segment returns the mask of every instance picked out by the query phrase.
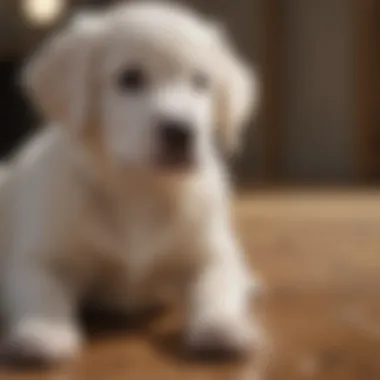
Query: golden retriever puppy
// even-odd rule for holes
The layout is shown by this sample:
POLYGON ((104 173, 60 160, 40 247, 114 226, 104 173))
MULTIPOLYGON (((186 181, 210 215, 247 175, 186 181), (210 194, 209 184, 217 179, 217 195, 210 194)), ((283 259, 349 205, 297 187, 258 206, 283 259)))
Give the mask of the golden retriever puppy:
POLYGON ((249 349, 254 328, 249 317, 249 298, 252 279, 230 223, 228 207, 228 183, 217 145, 229 151, 237 145, 239 134, 256 100, 256 85, 248 70, 215 25, 190 10, 167 3, 140 3, 116 5, 105 11, 79 14, 41 50, 27 67, 23 79, 28 92, 48 122, 45 128, 22 148, 13 160, 12 167, 0 189, 2 294, 8 336, 4 350, 15 359, 54 362, 72 358, 82 347, 82 334, 75 314, 84 301, 126 312, 149 306, 164 296, 179 296, 186 301, 188 316, 185 332, 187 343, 196 350, 218 349, 241 353, 249 349))

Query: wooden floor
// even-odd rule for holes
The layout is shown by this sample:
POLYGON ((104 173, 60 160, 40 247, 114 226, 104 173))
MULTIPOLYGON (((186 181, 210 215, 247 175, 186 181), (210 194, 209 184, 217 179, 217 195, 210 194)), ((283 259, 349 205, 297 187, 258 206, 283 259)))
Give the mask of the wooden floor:
POLYGON ((0 380, 119 380, 123 379, 134 380, 150 379, 165 380, 228 380, 376 380, 380 379, 380 194, 306 193, 258 194, 242 195, 236 203, 237 219, 240 233, 251 263, 263 277, 267 286, 253 309, 261 318, 267 332, 267 345, 263 350, 252 355, 251 359, 243 363, 213 363, 186 360, 180 348, 176 325, 168 315, 146 323, 145 327, 113 332, 105 330, 92 335, 83 356, 75 363, 50 371, 29 373, 5 370, 0 371, 0 380))

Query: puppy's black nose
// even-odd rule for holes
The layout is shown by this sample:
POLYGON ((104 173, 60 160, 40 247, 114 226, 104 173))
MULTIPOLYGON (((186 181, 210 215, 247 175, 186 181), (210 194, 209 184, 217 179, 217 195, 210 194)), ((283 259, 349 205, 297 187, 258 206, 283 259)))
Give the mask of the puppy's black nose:
POLYGON ((168 154, 175 153, 179 154, 180 153, 185 154, 189 149, 192 142, 192 132, 188 123, 181 121, 167 121, 160 124, 160 136, 164 149, 168 154))
POLYGON ((194 133, 190 124, 184 121, 172 120, 162 122, 159 126, 160 164, 167 167, 174 168, 183 168, 191 165, 194 158, 193 155, 193 147, 194 133))

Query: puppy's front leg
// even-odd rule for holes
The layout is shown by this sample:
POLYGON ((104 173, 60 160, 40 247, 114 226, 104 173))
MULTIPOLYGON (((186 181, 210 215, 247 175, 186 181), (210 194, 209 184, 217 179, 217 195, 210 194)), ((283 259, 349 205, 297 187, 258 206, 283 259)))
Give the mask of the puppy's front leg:
POLYGON ((187 332, 187 337, 190 347, 198 351, 219 351, 240 354, 245 354, 250 348, 254 338, 259 331, 253 324, 250 318, 249 302, 250 298, 251 279, 248 268, 244 262, 243 257, 227 222, 225 218, 215 218, 203 231, 198 238, 200 239, 201 254, 206 255, 206 261, 192 287, 189 325, 187 332))
POLYGON ((73 295, 54 272, 35 263, 13 264, 5 277, 5 299, 8 327, 7 331, 8 337, 2 348, 2 354, 6 360, 33 364, 38 363, 48 363, 72 358, 77 352, 80 347, 80 336, 74 318, 74 302, 73 295))

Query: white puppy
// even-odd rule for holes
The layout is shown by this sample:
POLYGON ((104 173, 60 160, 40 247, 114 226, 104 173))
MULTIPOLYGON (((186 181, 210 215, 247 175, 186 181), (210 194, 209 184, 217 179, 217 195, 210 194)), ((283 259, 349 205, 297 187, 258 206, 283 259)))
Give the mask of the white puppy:
POLYGON ((80 304, 89 301, 101 306, 127 311, 147 306, 172 290, 187 297, 188 317, 186 335, 189 344, 196 349, 223 349, 241 352, 249 347, 252 329, 249 316, 250 275, 230 224, 228 206, 228 182, 216 148, 218 141, 227 151, 234 147, 256 97, 254 83, 247 69, 215 26, 189 10, 159 3, 138 3, 118 6, 101 13, 83 12, 47 44, 28 67, 24 78, 28 91, 50 124, 24 147, 15 158, 11 174, 1 186, 1 231, 0 240, 3 300, 9 343, 6 348, 17 359, 35 359, 49 362, 71 358, 81 346, 81 333, 75 315, 80 304))

